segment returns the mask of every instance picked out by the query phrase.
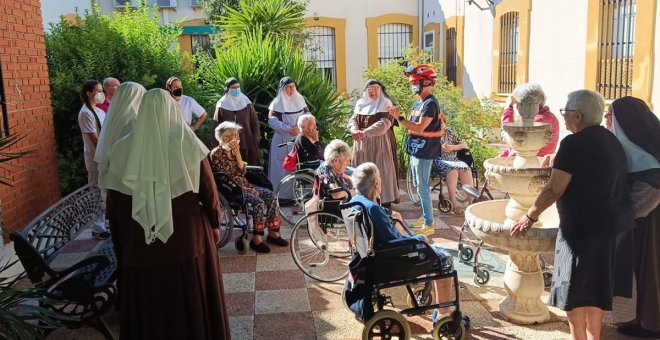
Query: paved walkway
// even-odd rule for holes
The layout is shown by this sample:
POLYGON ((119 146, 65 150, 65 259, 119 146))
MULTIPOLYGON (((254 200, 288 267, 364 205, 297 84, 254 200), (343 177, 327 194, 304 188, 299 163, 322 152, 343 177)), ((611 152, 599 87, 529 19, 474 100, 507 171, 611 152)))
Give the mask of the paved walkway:
MULTIPOLYGON (((363 327, 343 305, 341 299, 342 282, 334 283, 321 283, 307 277, 296 267, 288 248, 271 247, 272 252, 268 254, 257 254, 250 250, 245 256, 238 255, 232 241, 219 251, 231 327, 232 339, 250 340, 255 339, 360 339, 363 327)), ((511 322, 499 312, 498 302, 505 294, 502 279, 506 256, 495 250, 484 252, 482 260, 492 264, 491 281, 481 288, 473 282, 471 267, 461 263, 456 257, 454 262, 459 273, 461 285, 461 305, 463 312, 472 318, 472 327, 468 333, 467 339, 568 339, 569 331, 564 312, 551 308, 551 320, 545 324, 521 326, 511 322)), ((436 231, 429 239, 449 249, 456 255, 457 243, 457 230, 463 223, 462 216, 436 213, 436 231)), ((101 242, 92 240, 90 231, 86 230, 62 252, 54 262, 53 266, 66 267, 94 252, 101 242)), ((430 315, 407 317, 415 339, 432 339, 430 315)), ((93 329, 83 328, 76 330, 59 329, 50 335, 48 339, 102 339, 101 335, 93 329)), ((419 218, 419 209, 408 202, 393 207, 400 211, 405 219, 419 218)), ((603 339, 631 339, 618 336, 613 325, 606 325, 603 330, 603 339)), ((395 306, 405 306, 405 290, 398 289, 392 293, 395 306)), ((118 315, 111 311, 105 318, 118 336, 118 315)), ((283 236, 290 236, 292 226, 286 224, 282 229, 283 236)), ((546 302, 548 294, 547 290, 541 298, 546 302)))

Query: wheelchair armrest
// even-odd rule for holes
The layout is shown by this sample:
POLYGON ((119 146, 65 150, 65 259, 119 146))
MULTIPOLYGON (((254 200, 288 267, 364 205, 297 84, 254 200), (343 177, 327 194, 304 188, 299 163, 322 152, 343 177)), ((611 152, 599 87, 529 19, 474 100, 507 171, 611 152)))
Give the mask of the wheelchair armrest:
POLYGON ((251 165, 247 165, 246 167, 246 171, 249 172, 263 172, 264 170, 265 169, 261 166, 251 165))
POLYGON ((347 202, 352 198, 352 196, 351 191, 341 187, 339 187, 332 189, 328 190, 328 194, 332 195, 336 193, 342 192, 346 192, 347 196, 341 199, 335 199, 331 197, 332 196, 326 198, 326 200, 331 200, 347 202))

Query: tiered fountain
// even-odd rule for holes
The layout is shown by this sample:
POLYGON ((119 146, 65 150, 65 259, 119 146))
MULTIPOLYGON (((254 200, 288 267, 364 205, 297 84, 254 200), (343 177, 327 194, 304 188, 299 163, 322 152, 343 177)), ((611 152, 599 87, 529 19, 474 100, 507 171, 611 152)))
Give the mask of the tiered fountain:
POLYGON ((550 178, 551 168, 540 168, 540 163, 536 155, 538 150, 549 142, 551 137, 550 124, 534 123, 534 117, 539 109, 539 102, 522 102, 517 105, 520 121, 503 125, 503 131, 506 143, 517 152, 515 157, 498 157, 486 160, 484 164, 486 171, 485 175, 489 185, 510 195, 510 199, 486 201, 470 205, 465 212, 466 220, 474 234, 487 244, 509 251, 509 258, 504 275, 504 285, 507 295, 500 303, 500 311, 513 321, 524 324, 539 323, 549 320, 549 310, 540 298, 544 288, 544 283, 539 256, 539 252, 553 252, 559 223, 558 215, 554 206, 544 212, 523 238, 510 237, 511 227, 525 214, 550 178))

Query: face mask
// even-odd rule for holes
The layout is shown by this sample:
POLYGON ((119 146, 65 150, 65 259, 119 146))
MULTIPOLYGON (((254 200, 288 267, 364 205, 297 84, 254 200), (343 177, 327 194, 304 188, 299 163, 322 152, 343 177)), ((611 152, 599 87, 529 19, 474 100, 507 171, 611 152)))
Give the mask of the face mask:
POLYGON ((182 96, 183 92, 183 89, 181 88, 179 88, 171 91, 172 95, 178 97, 182 96))
POLYGON ((105 98, 105 97, 104 93, 100 92, 98 92, 94 97, 95 103, 99 104, 104 102, 105 98))
POLYGON ((234 97, 238 97, 240 94, 241 93, 240 88, 236 88, 234 89, 230 89, 230 95, 234 97))
POLYGON ((415 93, 415 95, 420 93, 421 91, 421 86, 419 85, 411 85, 411 90, 414 95, 415 93))

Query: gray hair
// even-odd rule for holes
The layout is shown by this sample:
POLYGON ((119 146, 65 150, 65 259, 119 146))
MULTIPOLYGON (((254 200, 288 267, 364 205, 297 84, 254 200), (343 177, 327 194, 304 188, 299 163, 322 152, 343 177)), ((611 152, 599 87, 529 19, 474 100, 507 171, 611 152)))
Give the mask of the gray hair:
POLYGON ((215 128, 215 137, 217 141, 221 144, 223 144, 223 142, 222 138, 227 132, 234 131, 240 131, 242 128, 242 126, 236 123, 229 121, 225 121, 221 123, 215 128))
POLYGON ((375 186, 377 179, 380 178, 379 168, 372 162, 365 162, 358 166, 354 171, 352 175, 352 181, 356 188, 359 193, 363 195, 367 195, 371 193, 375 186))
POLYGON ((116 82, 120 83, 119 80, 113 77, 107 77, 103 80, 102 85, 102 86, 104 89, 107 88, 108 83, 113 80, 118 81, 116 82))
POLYGON ((298 117, 297 121, 297 125, 300 130, 301 130, 307 125, 309 121, 315 120, 315 117, 311 114, 309 112, 298 117))
POLYGON ((579 90, 569 93, 566 105, 566 109, 577 110, 585 117, 583 119, 585 126, 599 125, 602 121, 604 113, 605 101, 603 97, 600 93, 590 90, 579 90))
POLYGON ((328 162, 334 159, 342 157, 343 158, 351 158, 351 152, 350 148, 347 143, 341 140, 335 139, 330 142, 324 149, 324 158, 326 162, 328 162))
POLYGON ((540 85, 532 83, 525 83, 517 86, 514 90, 512 94, 519 104, 518 109, 521 115, 535 115, 539 110, 540 106, 545 105, 546 97, 540 85))

